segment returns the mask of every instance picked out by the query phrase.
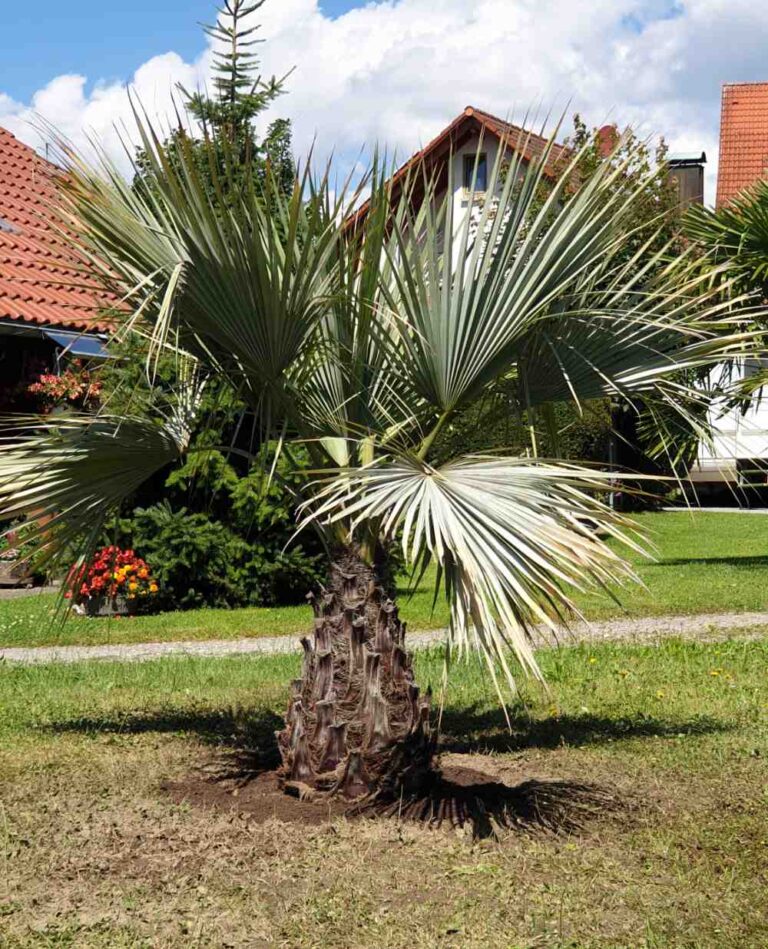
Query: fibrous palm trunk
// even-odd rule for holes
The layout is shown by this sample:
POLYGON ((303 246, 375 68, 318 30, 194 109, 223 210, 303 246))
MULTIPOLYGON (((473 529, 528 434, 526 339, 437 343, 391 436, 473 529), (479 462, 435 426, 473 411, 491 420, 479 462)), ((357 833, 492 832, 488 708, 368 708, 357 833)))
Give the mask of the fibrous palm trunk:
POLYGON ((418 797, 436 776, 432 766, 434 742, 429 723, 430 695, 422 696, 413 676, 411 656, 404 650, 405 628, 382 580, 382 572, 364 562, 355 549, 346 549, 334 558, 327 587, 308 597, 315 612, 313 641, 302 639, 304 653, 301 679, 294 680, 284 728, 277 735, 282 762, 280 773, 285 790, 302 795, 314 793, 339 794, 347 798, 383 802, 418 797))

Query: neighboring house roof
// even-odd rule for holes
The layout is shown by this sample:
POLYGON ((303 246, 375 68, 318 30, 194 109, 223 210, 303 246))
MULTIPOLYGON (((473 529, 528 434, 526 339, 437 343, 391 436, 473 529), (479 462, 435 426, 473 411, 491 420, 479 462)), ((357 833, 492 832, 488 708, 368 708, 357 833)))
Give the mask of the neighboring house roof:
MULTIPOLYGON (((436 168, 452 152, 456 151, 473 138, 482 135, 489 135, 498 140, 511 151, 521 154, 524 159, 540 158, 549 144, 549 139, 472 106, 467 106, 450 124, 424 147, 418 151, 393 174, 391 181, 393 197, 396 198, 402 185, 408 178, 409 172, 422 165, 429 169, 436 168)), ((564 146, 554 143, 549 154, 544 170, 545 177, 554 178, 557 174, 557 166, 566 151, 564 146)), ((352 217, 350 223, 354 224, 367 213, 368 205, 367 200, 352 217)), ((437 182, 438 191, 442 183, 438 175, 437 182)))
POLYGON ((115 301, 84 274, 82 262, 56 231, 51 205, 56 199, 55 177, 63 173, 60 169, 38 155, 33 149, 17 140, 9 131, 0 127, 0 321, 13 321, 21 325, 62 327, 67 329, 99 331, 107 328, 102 313, 115 301))
POLYGON ((728 203, 740 192, 768 175, 768 82, 725 84, 722 88, 720 147, 716 202, 718 207, 728 203))

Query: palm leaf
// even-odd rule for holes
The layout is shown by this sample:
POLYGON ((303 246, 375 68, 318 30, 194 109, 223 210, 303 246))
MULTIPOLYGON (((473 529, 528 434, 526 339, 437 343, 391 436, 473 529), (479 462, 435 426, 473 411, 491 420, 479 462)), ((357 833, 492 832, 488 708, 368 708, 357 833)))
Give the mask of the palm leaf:
POLYGON ((333 261, 347 201, 352 200, 345 192, 332 201, 326 175, 317 186, 307 172, 286 197, 268 175, 262 192, 243 190, 227 203, 208 189, 189 145, 180 148, 177 160, 171 163, 151 126, 137 114, 136 118, 150 166, 151 187, 131 188, 104 155, 97 171, 73 155, 64 188, 64 217, 71 240, 85 247, 92 265, 124 302, 123 325, 130 329, 139 323, 147 328, 156 352, 169 342, 195 356, 208 369, 228 378, 243 398, 271 421, 287 412, 286 373, 314 341, 313 333, 335 289, 333 261))
POLYGON ((60 418, 13 418, 12 423, 14 434, 3 438, 0 453, 0 519, 25 519, 31 541, 38 541, 42 562, 52 560, 71 543, 89 539, 85 546, 92 546, 101 531, 106 516, 151 475, 179 457, 187 448, 189 441, 189 419, 181 411, 158 422, 138 417, 68 415, 60 418))
POLYGON ((607 488, 609 475, 571 465, 538 463, 518 458, 467 456, 436 469, 413 458, 383 458, 363 468, 345 471, 329 484, 320 487, 315 498, 304 507, 308 517, 328 521, 350 520, 353 531, 373 519, 386 537, 401 537, 406 562, 416 571, 432 558, 437 562, 451 607, 449 642, 461 655, 472 645, 483 653, 492 671, 500 663, 512 688, 515 682, 506 658, 510 648, 524 671, 540 676, 531 645, 535 625, 544 624, 554 631, 577 610, 568 589, 604 588, 636 578, 631 568, 602 538, 612 537, 639 551, 634 525, 593 495, 607 488))

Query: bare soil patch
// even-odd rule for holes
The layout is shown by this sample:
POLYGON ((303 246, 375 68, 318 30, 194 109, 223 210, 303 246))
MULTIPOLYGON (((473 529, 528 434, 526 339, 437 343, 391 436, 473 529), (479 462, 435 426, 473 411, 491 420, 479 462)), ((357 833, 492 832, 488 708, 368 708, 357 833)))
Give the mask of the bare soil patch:
POLYGON ((351 819, 394 818, 413 821, 437 828, 467 829, 475 839, 493 837, 501 830, 508 829, 575 833, 591 821, 615 811, 621 805, 615 793, 602 786, 575 781, 530 778, 513 785, 500 781, 496 775, 459 763, 464 756, 451 755, 451 763, 443 764, 429 793, 413 801, 399 801, 374 809, 337 797, 329 798, 299 799, 286 793, 280 786, 276 769, 235 777, 229 769, 224 776, 217 772, 217 762, 180 780, 163 783, 162 789, 174 803, 238 813, 260 824, 273 818, 290 824, 323 826, 338 818, 351 819))

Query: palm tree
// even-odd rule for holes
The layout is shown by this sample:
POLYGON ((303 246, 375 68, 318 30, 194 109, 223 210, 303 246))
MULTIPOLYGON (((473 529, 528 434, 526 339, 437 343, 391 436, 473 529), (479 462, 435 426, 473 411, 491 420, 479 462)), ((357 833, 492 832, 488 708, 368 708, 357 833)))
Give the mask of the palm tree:
POLYGON ((684 222, 686 235, 706 251, 710 260, 727 265, 729 275, 736 272, 744 289, 761 293, 764 299, 768 291, 768 181, 762 180, 742 192, 727 205, 714 210, 701 205, 694 205, 688 211, 684 222))
MULTIPOLYGON (((185 381, 153 418, 127 404, 89 416, 18 421, 0 453, 0 514, 50 519, 38 533, 44 554, 53 558, 75 540, 85 555, 99 538, 104 519, 139 483, 188 450, 200 388, 210 376, 227 383, 259 423, 262 441, 290 458, 298 442, 309 452, 313 466, 296 506, 300 520, 322 532, 328 551, 328 583, 309 595, 316 616, 279 740, 285 789, 383 802, 419 797, 434 778, 435 737, 430 724, 430 697, 418 690, 394 594, 389 555, 397 542, 416 577, 434 563, 438 586, 451 603, 446 658, 479 649, 502 697, 514 686, 513 667, 540 678, 530 640, 536 623, 554 628, 576 611, 568 590, 632 580, 632 570, 606 541, 614 537, 636 546, 632 526, 603 500, 614 474, 536 457, 535 429, 552 404, 614 394, 686 423, 695 419, 708 392, 685 385, 683 372, 726 360, 744 350, 745 338, 694 261, 640 248, 629 256, 634 206, 644 182, 617 189, 623 168, 606 163, 582 181, 574 173, 581 155, 576 154, 542 205, 541 187, 548 156, 493 169, 488 200, 472 215, 454 218, 451 182, 443 198, 418 171, 396 202, 383 175, 373 169, 367 213, 354 215, 361 189, 332 190, 327 175, 318 181, 307 170, 287 198, 275 186, 265 199, 252 188, 225 202, 212 201, 191 153, 171 162, 147 123, 139 123, 158 188, 133 190, 105 158, 96 171, 74 156, 62 191, 63 237, 85 258, 90 271, 121 297, 116 334, 144 334, 149 344, 148 375, 159 356, 172 354, 185 381), (501 383, 515 388, 533 440, 527 456, 475 455, 436 461, 440 432, 459 412, 501 383)), ((253 463, 275 464, 259 450, 253 463)))

